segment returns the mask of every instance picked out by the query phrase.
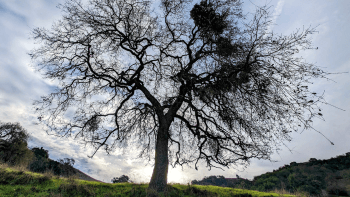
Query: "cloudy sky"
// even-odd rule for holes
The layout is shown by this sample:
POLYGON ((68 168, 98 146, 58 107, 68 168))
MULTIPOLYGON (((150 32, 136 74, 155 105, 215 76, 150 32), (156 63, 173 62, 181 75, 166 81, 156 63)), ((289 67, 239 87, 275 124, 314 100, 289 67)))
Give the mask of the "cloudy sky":
MULTIPOLYGON (((60 10, 55 6, 63 0, 0 0, 0 122, 19 122, 31 135, 29 142, 29 147, 42 147, 49 150, 49 157, 55 160, 63 158, 74 158, 76 162, 74 167, 101 181, 110 182, 113 177, 118 177, 124 174, 137 182, 149 182, 153 167, 136 159, 136 152, 127 152, 123 154, 117 151, 108 155, 101 149, 91 160, 87 156, 93 154, 93 148, 85 147, 72 139, 60 138, 46 134, 38 123, 32 104, 34 100, 50 93, 51 82, 45 79, 38 73, 34 72, 30 66, 31 61, 27 53, 37 45, 29 39, 31 30, 36 27, 50 27, 53 22, 61 17, 60 10)), ((282 147, 280 152, 271 157, 278 162, 272 163, 268 161, 252 160, 250 166, 245 169, 228 169, 224 171, 217 169, 208 170, 205 165, 201 165, 198 171, 186 167, 169 168, 169 182, 185 183, 194 179, 201 179, 205 176, 216 175, 222 175, 228 178, 233 177, 237 174, 245 178, 251 179, 255 176, 262 174, 294 161, 299 162, 307 162, 309 158, 326 159, 350 152, 350 99, 350 74, 346 74, 334 75, 328 77, 335 81, 315 80, 310 89, 320 93, 325 92, 325 101, 343 110, 327 105, 322 106, 325 121, 315 120, 313 126, 336 145, 331 145, 329 141, 316 131, 310 130, 292 134, 293 141, 286 144, 288 148, 282 147)), ((318 32, 312 36, 312 41, 319 50, 308 51, 301 54, 308 62, 314 63, 325 71, 334 73, 350 71, 350 12, 350 0, 344 0, 331 1, 327 0, 273 0, 269 1, 257 0, 244 1, 244 12, 254 12, 254 6, 266 4, 272 6, 270 10, 276 25, 269 28, 279 34, 289 34, 301 27, 317 27, 318 32)), ((134 150, 131 146, 128 150, 134 150)))

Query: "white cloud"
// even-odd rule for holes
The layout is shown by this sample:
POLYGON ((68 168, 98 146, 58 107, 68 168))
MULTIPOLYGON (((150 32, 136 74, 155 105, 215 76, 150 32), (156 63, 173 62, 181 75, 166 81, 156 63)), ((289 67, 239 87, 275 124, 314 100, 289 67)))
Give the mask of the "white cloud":
POLYGON ((285 0, 279 0, 276 6, 272 15, 271 24, 268 28, 268 32, 271 32, 273 29, 274 25, 275 25, 278 18, 282 12, 284 3, 285 3, 285 0))

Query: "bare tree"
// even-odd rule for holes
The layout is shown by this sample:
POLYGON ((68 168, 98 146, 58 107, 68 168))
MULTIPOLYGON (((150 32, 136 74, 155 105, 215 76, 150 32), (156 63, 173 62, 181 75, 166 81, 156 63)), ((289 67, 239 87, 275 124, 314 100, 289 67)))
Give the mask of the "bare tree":
POLYGON ((214 167, 238 165, 249 165, 250 158, 267 159, 284 140, 291 140, 290 133, 302 125, 305 129, 312 128, 311 122, 314 117, 322 118, 321 110, 318 105, 324 102, 322 95, 309 91, 307 86, 312 78, 326 78, 327 73, 312 64, 307 63, 295 55, 302 50, 313 49, 308 36, 316 31, 312 28, 302 29, 287 36, 273 34, 268 30, 271 24, 270 15, 266 7, 258 8, 252 20, 247 21, 241 12, 241 3, 237 0, 220 1, 216 0, 203 0, 196 4, 188 0, 162 0, 158 6, 157 2, 134 0, 91 0, 87 5, 77 0, 70 0, 59 6, 64 12, 62 19, 54 24, 51 30, 37 28, 33 30, 34 38, 43 44, 29 54, 35 62, 35 68, 48 78, 59 81, 59 85, 56 91, 34 103, 43 123, 60 136, 70 136, 81 137, 86 143, 94 146, 95 152, 91 157, 102 147, 109 153, 117 148, 124 148, 134 141, 139 145, 141 158, 156 159, 149 187, 158 191, 166 190, 168 167, 169 163, 174 166, 194 163, 196 170, 199 160, 204 160, 209 168, 214 167))

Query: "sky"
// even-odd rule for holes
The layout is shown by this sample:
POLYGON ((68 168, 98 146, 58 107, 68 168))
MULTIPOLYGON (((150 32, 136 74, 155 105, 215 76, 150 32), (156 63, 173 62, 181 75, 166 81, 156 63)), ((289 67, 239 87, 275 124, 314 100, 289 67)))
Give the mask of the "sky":
MULTIPOLYGON (((49 94, 52 89, 52 83, 31 68, 31 60, 28 54, 30 50, 38 46, 30 37, 31 31, 37 27, 43 27, 50 28, 54 21, 60 19, 62 13, 56 7, 58 3, 63 3, 63 0, 0 0, 0 122, 19 122, 29 133, 31 137, 28 141, 28 147, 42 147, 49 151, 49 157, 54 160, 73 157, 76 161, 74 167, 96 179, 110 183, 112 178, 126 175, 136 182, 149 182, 154 167, 136 158, 138 151, 130 147, 123 153, 117 150, 109 155, 103 150, 99 150, 91 160, 87 155, 92 155, 94 149, 88 146, 84 146, 72 139, 62 138, 47 134, 39 123, 32 104, 34 100, 49 94)), ((324 99, 331 105, 321 105, 325 121, 315 119, 313 127, 335 144, 333 145, 319 133, 313 130, 300 131, 292 134, 293 141, 285 143, 286 147, 282 146, 280 151, 272 155, 274 162, 252 159, 250 164, 247 168, 214 169, 210 170, 202 163, 197 171, 192 167, 169 167, 168 182, 185 184, 194 179, 201 180, 204 176, 221 175, 227 178, 235 178, 237 173, 240 177, 251 179, 261 174, 272 171, 292 162, 307 162, 310 158, 327 159, 350 152, 350 100, 350 73, 328 75, 328 77, 334 81, 322 79, 314 80, 309 89, 321 93, 325 91, 324 99)), ((318 32, 311 36, 313 44, 318 50, 305 51, 299 54, 308 62, 313 63, 328 73, 350 72, 350 23, 347 23, 350 19, 350 0, 331 1, 327 0, 273 0, 269 1, 257 0, 243 1, 243 13, 253 13, 256 5, 261 6, 268 3, 275 24, 269 28, 277 34, 288 35, 297 30, 311 26, 316 27, 318 32)))

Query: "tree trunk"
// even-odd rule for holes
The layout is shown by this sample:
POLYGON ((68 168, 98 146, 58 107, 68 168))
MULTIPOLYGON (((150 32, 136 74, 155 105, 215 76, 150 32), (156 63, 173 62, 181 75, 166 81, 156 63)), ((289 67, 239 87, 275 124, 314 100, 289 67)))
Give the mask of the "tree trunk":
POLYGON ((168 132, 169 126, 166 125, 169 125, 161 121, 160 122, 160 126, 158 130, 157 137, 155 152, 155 164, 153 172, 149 186, 149 189, 152 189, 158 192, 163 192, 165 191, 167 186, 168 164, 168 132))

